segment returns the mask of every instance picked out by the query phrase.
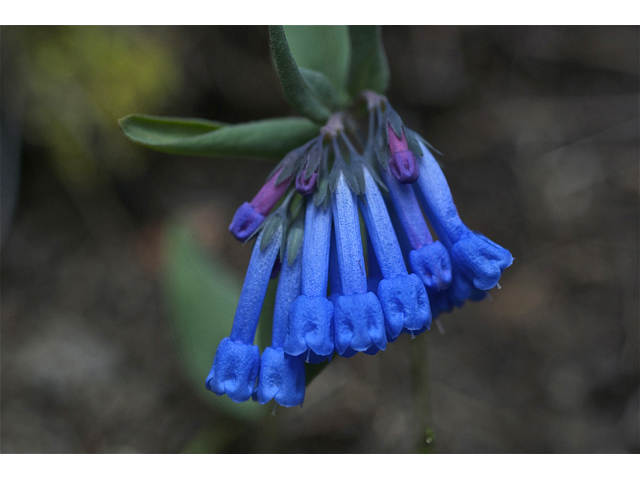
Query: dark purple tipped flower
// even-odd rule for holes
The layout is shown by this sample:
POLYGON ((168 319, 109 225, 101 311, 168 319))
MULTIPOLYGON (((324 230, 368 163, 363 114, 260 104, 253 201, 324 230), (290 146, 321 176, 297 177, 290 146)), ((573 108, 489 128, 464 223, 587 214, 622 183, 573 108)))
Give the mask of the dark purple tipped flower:
POLYGON ((420 173, 414 154, 409 149, 404 131, 403 130, 400 137, 397 136, 390 124, 387 124, 387 131, 391 156, 389 164, 389 168, 394 177, 401 183, 406 184, 414 183, 419 177, 420 173))
POLYGON ((278 169, 267 181, 253 199, 250 203, 245 202, 236 212, 228 230, 240 241, 246 241, 256 230, 262 223, 265 217, 278 202, 289 187, 293 177, 290 177, 278 183, 278 179, 281 169, 278 169))

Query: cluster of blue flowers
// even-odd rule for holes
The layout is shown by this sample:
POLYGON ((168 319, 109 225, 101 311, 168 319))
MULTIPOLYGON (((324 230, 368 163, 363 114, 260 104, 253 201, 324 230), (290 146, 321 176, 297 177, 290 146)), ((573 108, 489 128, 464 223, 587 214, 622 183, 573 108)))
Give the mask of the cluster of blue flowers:
POLYGON ((352 113, 342 112, 333 115, 317 137, 286 155, 253 200, 240 206, 229 229, 242 242, 257 235, 230 336, 221 341, 205 385, 210 390, 240 403, 253 398, 263 405, 273 399, 286 407, 302 404, 305 388, 305 363, 329 361, 334 353, 347 358, 361 351, 372 356, 405 333, 415 336, 429 328, 433 319, 469 300, 481 300, 498 282, 503 270, 513 262, 510 252, 470 229, 460 220, 445 178, 426 141, 405 126, 384 96, 365 91, 361 97, 366 107, 365 124, 361 130, 352 113), (261 354, 254 339, 269 279, 279 274, 273 319, 272 343, 261 354), (360 214, 366 227, 366 240, 361 235, 360 214), (426 220, 439 238, 434 240, 426 220))

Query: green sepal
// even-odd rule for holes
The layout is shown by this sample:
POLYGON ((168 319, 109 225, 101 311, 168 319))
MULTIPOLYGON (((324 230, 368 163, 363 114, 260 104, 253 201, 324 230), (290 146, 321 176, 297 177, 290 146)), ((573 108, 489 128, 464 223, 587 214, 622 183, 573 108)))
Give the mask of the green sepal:
POLYGON ((361 25, 357 26, 352 25, 348 27, 351 44, 351 57, 348 81, 348 90, 353 97, 363 90, 371 90, 384 94, 388 88, 389 78, 389 68, 383 45, 380 26, 361 25))
POLYGON ((118 120, 120 127, 125 135, 134 142, 155 150, 176 154, 207 156, 252 156, 279 159, 294 148, 308 141, 319 134, 319 127, 307 119, 295 117, 276 118, 253 122, 230 125, 204 120, 153 116, 147 115, 129 115, 118 120))
POLYGON ((358 190, 360 194, 364 194, 366 186, 363 171, 364 165, 362 161, 355 161, 357 162, 352 161, 350 168, 352 171, 356 182, 358 186, 358 190))
POLYGON ((405 136, 409 150, 416 156, 423 156, 422 150, 414 132, 412 132, 405 128, 405 136))
MULTIPOLYGON (((403 123, 400 117, 394 109, 387 105, 387 110, 384 115, 384 122, 389 123, 397 137, 400 138, 402 137, 403 129, 403 123)), ((384 129, 387 134, 385 137, 388 144, 388 131, 385 124, 384 129)))
POLYGON ((289 178, 298 171, 302 163, 302 159, 310 145, 304 145, 289 152, 271 174, 275 174, 281 167, 281 170, 276 181, 276 186, 289 178))
POLYGON ((299 72, 310 90, 316 98, 332 111, 336 111, 340 107, 337 94, 333 86, 327 76, 320 72, 313 70, 299 67, 299 72))
POLYGON ((366 168, 374 180, 384 192, 388 192, 388 188, 387 187, 381 178, 378 174, 377 170, 366 164, 362 167, 366 168))
MULTIPOLYGON (((267 248, 271 242, 276 232, 280 229, 282 229, 282 243, 284 243, 285 239, 284 235, 287 230, 288 222, 287 216, 278 210, 267 217, 263 223, 264 226, 262 228, 263 232, 260 247, 261 251, 267 248)), ((283 250, 281 244, 281 252, 283 250)))
POLYGON ((318 168, 323 157, 323 149, 322 142, 320 141, 315 145, 308 151, 306 155, 304 164, 305 172, 305 180, 308 180, 318 168))
POLYGON ((319 207, 324 203, 327 198, 327 193, 329 185, 329 179, 323 177, 318 184, 315 192, 313 196, 314 206, 319 207))
POLYGON ((300 214, 296 220, 290 228, 287 240, 287 260, 290 266, 294 262, 300 251, 302 245, 304 234, 304 214, 300 214))
POLYGON ((291 53, 283 27, 279 25, 273 25, 269 27, 271 43, 271 48, 277 71, 283 90, 286 99, 296 111, 305 116, 318 123, 325 123, 328 119, 331 113, 329 109, 323 105, 313 93, 306 81, 302 76, 294 59, 291 53))
POLYGON ((332 193, 335 192, 341 174, 344 175, 346 183, 349 187, 356 195, 360 195, 362 193, 357 180, 350 168, 343 159, 339 158, 335 162, 332 168, 329 180, 330 189, 332 193))
POLYGON ((373 148, 375 156, 383 169, 388 168, 390 154, 388 144, 386 138, 386 128, 383 128, 382 123, 378 128, 378 132, 374 140, 374 144, 373 148))
MULTIPOLYGON (((405 132, 408 136, 409 134, 413 135, 417 139, 426 145, 429 149, 438 154, 443 156, 445 155, 434 147, 419 134, 416 132, 406 127, 405 128, 405 132)), ((420 155, 422 156, 422 152, 420 155)))
POLYGON ((309 69, 320 72, 326 76, 334 87, 341 105, 346 105, 350 99, 346 88, 347 82, 351 46, 349 36, 348 27, 343 25, 306 25, 304 26, 284 26, 284 30, 289 43, 289 47, 298 67, 309 69))

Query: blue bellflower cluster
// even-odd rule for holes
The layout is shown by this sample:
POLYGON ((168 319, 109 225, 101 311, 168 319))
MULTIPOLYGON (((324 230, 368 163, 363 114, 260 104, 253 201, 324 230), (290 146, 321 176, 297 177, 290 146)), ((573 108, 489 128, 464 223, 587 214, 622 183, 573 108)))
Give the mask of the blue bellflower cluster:
POLYGON ((221 341, 206 383, 207 389, 241 403, 252 398, 263 405, 273 399, 287 408, 303 403, 305 384, 304 363, 328 362, 334 354, 349 358, 361 351, 372 356, 405 333, 413 337, 430 328, 432 320, 469 300, 481 300, 498 282, 503 270, 513 262, 510 252, 469 228, 460 219, 445 178, 426 141, 403 125, 402 121, 384 96, 365 91, 360 97, 367 110, 360 127, 353 112, 335 113, 314 139, 287 154, 252 201, 240 206, 230 226, 231 233, 243 242, 257 235, 230 336, 221 341), (269 280, 278 274, 271 345, 261 353, 254 339, 269 280), (360 218, 367 230, 364 236, 360 218))

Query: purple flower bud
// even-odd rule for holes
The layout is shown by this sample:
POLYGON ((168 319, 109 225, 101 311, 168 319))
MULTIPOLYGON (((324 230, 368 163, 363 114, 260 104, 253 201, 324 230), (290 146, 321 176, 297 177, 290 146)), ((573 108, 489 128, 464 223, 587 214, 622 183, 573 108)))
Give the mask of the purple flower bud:
POLYGON ((279 183, 277 181, 281 168, 273 174, 263 186, 250 203, 246 202, 237 210, 229 227, 230 232, 240 241, 245 241, 253 234, 260 225, 266 216, 277 203, 288 188, 292 180, 292 176, 279 183))
POLYGON ((247 240, 256 230, 264 220, 264 216, 257 212, 253 206, 249 203, 245 202, 241 206, 236 212, 232 221, 229 227, 229 231, 233 234, 235 238, 241 241, 247 240))
POLYGON ((391 155, 391 159, 389 163, 389 167, 394 177, 400 182, 404 184, 414 183, 419 177, 420 173, 414 154, 410 150, 403 130, 400 137, 396 136, 395 132, 389 123, 387 123, 387 130, 391 155))
POLYGON ((305 195, 309 195, 315 191, 316 187, 318 174, 317 170, 315 171, 307 178, 306 171, 306 165, 298 174, 296 178, 295 185, 296 189, 300 194, 305 195))

